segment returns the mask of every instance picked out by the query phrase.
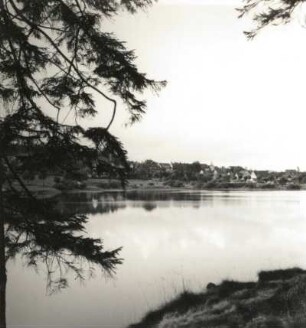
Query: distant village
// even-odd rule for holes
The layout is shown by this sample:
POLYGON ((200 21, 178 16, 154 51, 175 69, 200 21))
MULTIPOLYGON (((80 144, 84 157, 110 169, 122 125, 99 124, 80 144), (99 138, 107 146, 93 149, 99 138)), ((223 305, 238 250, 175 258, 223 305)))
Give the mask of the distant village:
MULTIPOLYGON (((186 188, 209 189, 278 189, 293 190, 306 189, 306 172, 302 172, 298 169, 289 169, 282 172, 263 170, 254 170, 238 166, 231 166, 227 167, 210 164, 204 164, 199 162, 187 163, 176 162, 172 163, 159 163, 152 160, 147 160, 142 162, 130 161, 128 173, 126 177, 128 181, 127 187, 134 188, 186 188)), ((64 176, 59 172, 53 170, 49 172, 44 171, 38 172, 31 170, 25 171, 22 176, 28 185, 34 185, 41 179, 44 186, 53 187, 60 190, 65 190, 98 188, 105 189, 122 189, 122 184, 117 173, 111 170, 105 170, 101 172, 95 167, 90 167, 76 161, 70 171, 64 176)))
POLYGON ((159 163, 152 160, 147 160, 143 162, 130 162, 130 168, 129 179, 135 179, 152 180, 156 179, 165 181, 165 183, 172 187, 180 187, 189 184, 201 188, 241 188, 245 187, 250 188, 262 188, 271 189, 275 188, 296 189, 300 189, 303 184, 306 184, 306 172, 300 172, 299 168, 287 170, 280 172, 265 170, 252 170, 239 166, 219 167, 212 164, 203 164, 199 162, 187 163, 159 163))

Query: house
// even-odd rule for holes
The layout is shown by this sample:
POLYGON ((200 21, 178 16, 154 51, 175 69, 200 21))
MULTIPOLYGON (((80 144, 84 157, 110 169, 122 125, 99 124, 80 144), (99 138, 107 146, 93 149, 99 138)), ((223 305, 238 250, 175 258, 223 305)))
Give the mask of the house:
POLYGON ((250 182, 256 183, 257 181, 257 176, 255 172, 253 171, 252 170, 250 177, 250 182))
POLYGON ((211 163, 209 166, 210 171, 214 172, 215 170, 215 166, 211 163))
POLYGON ((296 170, 286 170, 283 176, 288 182, 292 182, 299 178, 299 172, 296 170))
POLYGON ((162 168, 160 169, 168 173, 172 172, 173 171, 173 167, 172 163, 159 163, 159 167, 162 168))
POLYGON ((240 171, 239 174, 239 180, 245 181, 250 180, 251 176, 250 172, 248 170, 244 169, 240 171))

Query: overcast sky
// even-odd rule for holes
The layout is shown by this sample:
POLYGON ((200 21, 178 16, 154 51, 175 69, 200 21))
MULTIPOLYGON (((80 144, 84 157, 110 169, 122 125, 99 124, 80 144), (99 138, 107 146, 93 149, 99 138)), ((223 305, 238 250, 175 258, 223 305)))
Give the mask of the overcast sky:
MULTIPOLYGON (((138 67, 152 78, 168 80, 168 85, 158 96, 146 95, 148 102, 148 112, 140 122, 131 127, 123 126, 127 120, 122 107, 112 129, 113 133, 121 138, 127 148, 130 160, 140 160, 151 159, 162 162, 179 161, 191 162, 197 160, 218 165, 240 165, 254 169, 272 169, 297 168, 306 169, 306 99, 306 29, 301 26, 302 17, 293 23, 284 27, 269 28, 259 34, 254 41, 247 41, 242 31, 248 28, 248 21, 238 20, 235 5, 240 1, 230 0, 161 0, 147 11, 132 16, 123 15, 106 24, 106 28, 115 32, 119 38, 127 41, 127 46, 136 50, 138 67)), ((108 117, 100 114, 98 120, 102 124, 108 117)))

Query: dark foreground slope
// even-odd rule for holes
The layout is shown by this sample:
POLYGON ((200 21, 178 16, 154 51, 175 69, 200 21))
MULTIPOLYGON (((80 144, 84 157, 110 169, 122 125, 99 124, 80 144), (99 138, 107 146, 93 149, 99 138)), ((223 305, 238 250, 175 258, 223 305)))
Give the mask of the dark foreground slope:
POLYGON ((231 327, 232 328, 306 328, 306 271, 295 268, 294 269, 271 271, 264 271, 259 273, 257 282, 250 282, 244 283, 232 281, 224 281, 219 285, 209 284, 205 293, 196 294, 188 292, 184 292, 172 301, 164 305, 158 309, 147 314, 141 322, 130 326, 129 328, 142 328, 146 327, 159 328, 223 328, 231 327))

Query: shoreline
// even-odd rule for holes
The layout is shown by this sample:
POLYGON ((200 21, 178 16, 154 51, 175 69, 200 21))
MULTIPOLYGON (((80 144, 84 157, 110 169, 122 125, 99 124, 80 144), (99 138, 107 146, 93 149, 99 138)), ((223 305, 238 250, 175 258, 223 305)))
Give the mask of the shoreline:
MULTIPOLYGON (((302 184, 295 188, 289 188, 285 186, 278 186, 280 185, 272 186, 268 185, 268 187, 264 185, 240 186, 235 187, 227 186, 228 187, 220 186, 216 186, 208 188, 204 187, 200 188, 190 183, 186 183, 181 186, 173 186, 165 185, 163 181, 159 180, 129 180, 125 190, 124 188, 117 186, 110 186, 109 180, 103 179, 90 179, 85 182, 85 188, 74 188, 62 190, 61 189, 57 189, 51 181, 43 182, 41 180, 29 181, 25 181, 28 188, 39 198, 51 198, 62 194, 85 193, 121 192, 129 192, 134 191, 145 192, 149 191, 156 192, 168 192, 199 191, 211 192, 215 191, 224 192, 240 192, 273 191, 301 191, 306 190, 306 184, 302 184), (103 184, 103 183, 105 183, 105 188, 103 184)), ((113 180, 112 184, 120 184, 117 180, 113 180)))
POLYGON ((306 326, 306 271, 298 268, 291 268, 291 269, 268 271, 260 271, 257 282, 243 282, 228 280, 223 281, 218 286, 211 282, 207 285, 206 289, 199 293, 195 293, 185 290, 173 300, 162 305, 158 308, 147 313, 140 322, 131 325, 127 328, 138 328, 149 327, 153 328, 172 327, 181 328, 192 327, 199 327, 222 328, 226 327, 261 328, 288 328, 290 327, 301 328, 306 326))

